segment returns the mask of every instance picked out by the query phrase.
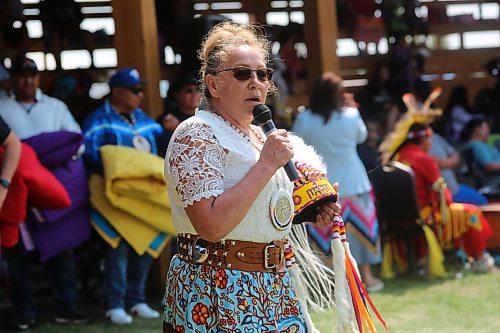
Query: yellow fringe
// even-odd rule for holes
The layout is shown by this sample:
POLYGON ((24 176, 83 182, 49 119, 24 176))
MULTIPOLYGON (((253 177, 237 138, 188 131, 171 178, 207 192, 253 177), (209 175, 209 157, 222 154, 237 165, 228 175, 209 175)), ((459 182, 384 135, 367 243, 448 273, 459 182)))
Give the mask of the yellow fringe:
POLYGON ((444 266, 444 256, 440 245, 434 233, 429 226, 424 224, 422 225, 428 246, 429 254, 429 274, 432 276, 442 278, 446 276, 446 272, 444 266))
POLYGON ((393 256, 392 247, 391 243, 386 243, 383 248, 383 253, 382 251, 383 256, 381 266, 381 277, 384 279, 393 279, 396 275, 396 274, 393 269, 393 264, 394 260, 393 256))

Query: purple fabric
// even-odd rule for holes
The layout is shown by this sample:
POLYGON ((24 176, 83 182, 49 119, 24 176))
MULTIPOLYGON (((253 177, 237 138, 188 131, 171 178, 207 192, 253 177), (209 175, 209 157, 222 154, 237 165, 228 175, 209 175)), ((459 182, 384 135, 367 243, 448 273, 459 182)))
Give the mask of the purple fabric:
POLYGON ((45 261, 56 255, 81 244, 90 237, 89 201, 89 189, 85 170, 82 160, 74 157, 83 141, 82 135, 78 133, 62 132, 45 133, 23 140, 33 147, 41 161, 65 187, 71 197, 71 206, 65 209, 55 210, 38 210, 33 207, 29 208, 29 224, 31 233, 40 254, 41 260, 45 261))
POLYGON ((90 237, 91 231, 89 221, 89 208, 85 205, 73 210, 62 219, 48 223, 40 223, 32 219, 28 219, 28 226, 40 255, 41 262, 45 262, 51 258, 65 251, 76 247, 80 245, 90 237))
POLYGON ((44 133, 22 140, 34 148, 37 154, 39 159, 43 165, 49 169, 54 166, 59 166, 65 163, 75 155, 83 142, 83 136, 79 133, 63 131, 58 132, 44 133))
POLYGON ((35 219, 42 223, 51 223, 60 219, 73 210, 83 205, 87 205, 89 197, 88 181, 85 173, 85 169, 82 162, 79 158, 78 160, 70 160, 63 166, 55 167, 49 169, 59 181, 63 184, 71 198, 71 206, 67 208, 58 210, 42 210, 30 207, 30 211, 35 219))
POLYGON ((36 249, 35 245, 32 238, 27 226, 25 222, 23 222, 19 224, 20 238, 27 252, 28 251, 32 251, 36 249))

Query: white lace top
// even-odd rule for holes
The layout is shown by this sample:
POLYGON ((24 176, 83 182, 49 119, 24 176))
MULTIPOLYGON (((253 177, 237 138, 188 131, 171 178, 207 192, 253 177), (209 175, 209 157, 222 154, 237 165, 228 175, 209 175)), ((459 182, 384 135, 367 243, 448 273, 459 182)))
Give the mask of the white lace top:
MULTIPOLYGON (((172 219, 177 232, 197 234, 187 215, 184 208, 204 198, 217 197, 240 181, 257 161, 260 153, 246 138, 221 117, 214 113, 201 110, 197 110, 195 115, 180 124, 174 133, 167 150, 165 165, 165 172, 171 206, 172 219)), ((292 193, 293 185, 282 167, 271 179, 260 194, 240 224, 224 238, 228 239, 247 240, 258 242, 268 242, 282 238, 290 232, 291 227, 281 232, 272 225, 269 207, 272 195, 280 188, 292 193)), ((254 130, 264 136, 260 128, 253 126, 254 130)))

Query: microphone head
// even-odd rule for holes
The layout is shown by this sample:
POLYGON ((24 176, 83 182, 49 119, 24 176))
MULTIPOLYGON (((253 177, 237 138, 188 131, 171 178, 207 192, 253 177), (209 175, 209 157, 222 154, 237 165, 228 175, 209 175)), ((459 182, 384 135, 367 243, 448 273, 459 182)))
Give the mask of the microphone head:
POLYGON ((260 126, 265 123, 272 119, 272 115, 271 111, 267 106, 263 104, 258 104, 260 105, 256 105, 253 109, 253 115, 254 119, 253 120, 253 124, 260 126))

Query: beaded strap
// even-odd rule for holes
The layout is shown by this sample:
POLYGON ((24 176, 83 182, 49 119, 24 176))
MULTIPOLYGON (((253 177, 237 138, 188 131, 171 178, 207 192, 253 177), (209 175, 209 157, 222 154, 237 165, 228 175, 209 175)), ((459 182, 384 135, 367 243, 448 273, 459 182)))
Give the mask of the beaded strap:
POLYGON ((332 228, 332 237, 334 238, 338 238, 343 242, 347 241, 346 234, 345 225, 341 216, 337 214, 336 214, 333 219, 332 228))
POLYGON ((299 162, 295 162, 296 167, 299 172, 300 177, 295 180, 294 181, 294 185, 297 187, 304 184, 309 181, 313 181, 318 179, 322 179, 327 178, 325 174, 319 170, 305 163, 299 162))

